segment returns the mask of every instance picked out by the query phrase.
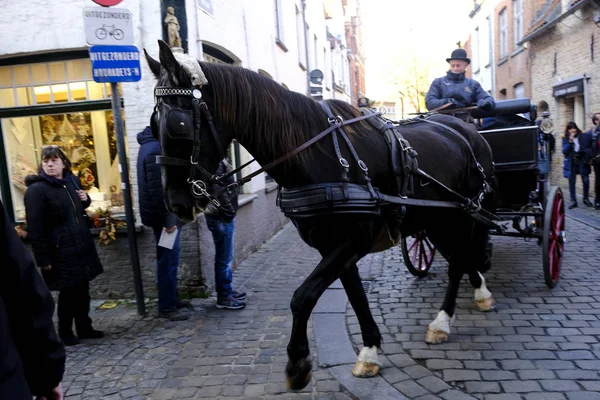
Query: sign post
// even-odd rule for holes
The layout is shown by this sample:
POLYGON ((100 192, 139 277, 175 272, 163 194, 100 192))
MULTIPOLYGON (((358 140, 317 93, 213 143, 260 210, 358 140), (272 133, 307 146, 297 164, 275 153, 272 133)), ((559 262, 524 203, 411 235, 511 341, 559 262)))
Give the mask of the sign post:
MULTIPOLYGON (((87 43, 94 46, 89 49, 92 68, 92 75, 95 82, 104 83, 110 83, 111 93, 111 101, 115 130, 121 180, 121 186, 124 202, 131 263, 134 281, 138 314, 142 315, 146 314, 143 289, 136 236, 129 176, 129 168, 125 143, 121 103, 118 86, 118 82, 135 82, 141 80, 141 71, 139 51, 133 44, 133 24, 131 12, 125 9, 115 9, 86 7, 84 11, 84 23, 87 43)), ((97 0, 101 3, 117 3, 120 1, 97 0)))

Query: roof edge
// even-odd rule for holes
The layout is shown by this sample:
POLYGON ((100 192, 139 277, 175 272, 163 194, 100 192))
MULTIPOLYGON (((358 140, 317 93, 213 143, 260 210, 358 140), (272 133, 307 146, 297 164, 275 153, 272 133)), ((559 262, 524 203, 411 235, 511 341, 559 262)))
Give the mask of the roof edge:
POLYGON ((567 10, 559 15, 555 18, 549 22, 528 35, 524 36, 516 45, 521 46, 525 43, 540 36, 544 32, 553 27, 559 22, 576 11, 591 3, 593 0, 582 0, 577 3, 567 10))

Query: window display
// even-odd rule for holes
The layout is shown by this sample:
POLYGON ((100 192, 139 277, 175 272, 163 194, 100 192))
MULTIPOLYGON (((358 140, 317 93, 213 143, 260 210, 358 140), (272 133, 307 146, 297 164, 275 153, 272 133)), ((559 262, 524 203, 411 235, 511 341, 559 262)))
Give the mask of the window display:
POLYGON ((25 189, 25 176, 37 173, 41 148, 45 145, 58 145, 71 160, 73 173, 78 179, 81 188, 87 192, 93 202, 87 210, 89 215, 94 215, 98 209, 109 210, 113 216, 124 215, 124 211, 116 146, 116 141, 112 111, 94 111, 41 116, 37 117, 7 118, 2 120, 8 166, 11 171, 12 194, 16 220, 20 221, 25 219, 23 200, 25 189))

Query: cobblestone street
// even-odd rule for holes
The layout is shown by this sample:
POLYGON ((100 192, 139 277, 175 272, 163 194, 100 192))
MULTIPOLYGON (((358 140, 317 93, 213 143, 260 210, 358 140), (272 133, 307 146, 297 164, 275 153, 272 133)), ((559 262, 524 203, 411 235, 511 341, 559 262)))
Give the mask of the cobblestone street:
MULTIPOLYGON (((427 345, 424 341, 427 326, 436 315, 446 286, 446 263, 439 257, 427 278, 415 279, 403 265, 399 248, 368 256, 360 263, 362 279, 370 282, 368 295, 374 315, 384 336, 384 367, 379 381, 353 379, 350 373, 355 354, 345 354, 348 362, 330 363, 321 349, 328 331, 336 332, 324 298, 315 311, 309 329, 314 368, 312 381, 302 393, 287 393, 284 388, 285 351, 291 327, 290 299, 293 291, 316 264, 319 255, 300 240, 293 226, 289 224, 272 239, 238 266, 234 274, 234 283, 248 292, 248 307, 241 311, 216 310, 213 299, 194 299, 196 310, 188 322, 168 322, 155 318, 155 303, 148 304, 149 316, 138 316, 134 305, 122 304, 111 310, 94 310, 95 325, 109 333, 106 338, 69 348, 67 373, 64 384, 68 399, 218 399, 309 399, 389 398, 450 399, 600 399, 600 288, 599 262, 600 230, 569 217, 566 251, 560 283, 551 291, 544 285, 540 247, 534 242, 516 238, 494 238, 493 267, 486 275, 489 287, 497 302, 496 312, 477 313, 473 300, 473 291, 465 278, 460 291, 456 316, 449 342, 441 345, 427 345), (374 390, 365 395, 359 392, 374 382, 378 389, 385 389, 385 397, 374 390), (324 330, 316 328, 319 321, 332 322, 324 330)), ((362 345, 355 315, 344 299, 340 332, 354 343, 355 349, 362 345)), ((335 346, 341 338, 323 344, 335 346)))

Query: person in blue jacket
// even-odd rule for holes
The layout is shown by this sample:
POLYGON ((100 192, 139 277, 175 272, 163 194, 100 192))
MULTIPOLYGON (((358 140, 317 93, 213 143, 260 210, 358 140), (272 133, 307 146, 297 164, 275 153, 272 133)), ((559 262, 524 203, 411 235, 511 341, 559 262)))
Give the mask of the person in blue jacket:
POLYGON ((140 146, 137 163, 137 169, 139 200, 139 208, 142 224, 153 229, 157 245, 157 262, 158 316, 174 321, 189 319, 191 306, 189 301, 178 299, 177 284, 177 274, 180 258, 180 234, 182 223, 176 219, 176 215, 168 211, 165 205, 161 177, 161 167, 156 162, 156 156, 161 155, 160 143, 152 136, 151 127, 146 127, 142 132, 138 133, 137 139, 140 146), (172 250, 158 245, 163 231, 167 233, 178 232, 172 250))
POLYGON ((487 111, 492 110, 495 106, 494 100, 481 86, 477 81, 466 77, 465 72, 470 61, 465 50, 460 48, 454 50, 449 58, 445 60, 449 63, 449 70, 444 77, 436 78, 432 83, 426 97, 426 106, 428 110, 433 111, 449 103, 451 104, 444 109, 461 108, 476 105, 481 109, 487 111))
POLYGON ((591 170, 590 161, 593 157, 593 142, 591 133, 587 132, 583 133, 577 126, 575 122, 571 121, 567 124, 562 141, 562 150, 565 157, 563 167, 563 171, 564 177, 569 179, 569 188, 571 203, 568 208, 572 209, 578 206, 575 188, 577 174, 581 175, 583 186, 583 203, 589 207, 593 206, 589 199, 589 177, 591 170))

